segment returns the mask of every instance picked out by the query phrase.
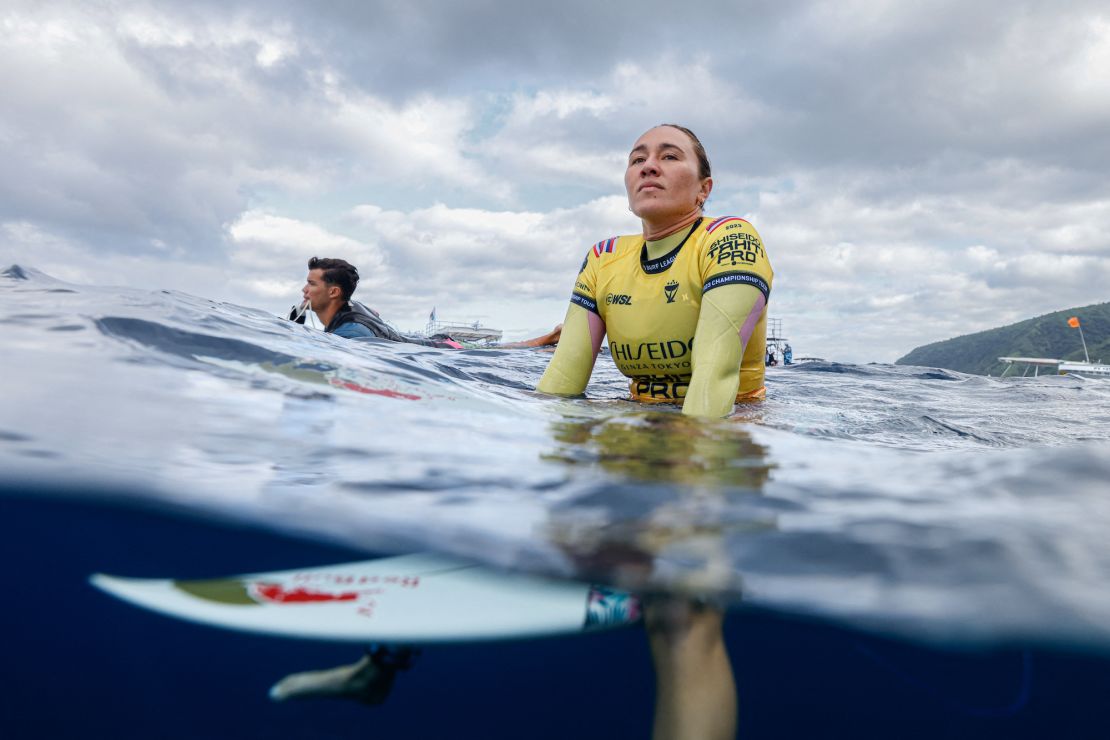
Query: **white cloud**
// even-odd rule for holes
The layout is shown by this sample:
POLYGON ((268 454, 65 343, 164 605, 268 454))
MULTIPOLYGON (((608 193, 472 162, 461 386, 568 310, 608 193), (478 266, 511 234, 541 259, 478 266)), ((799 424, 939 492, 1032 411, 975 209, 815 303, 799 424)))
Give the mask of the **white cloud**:
POLYGON ((374 245, 366 245, 348 237, 330 232, 319 225, 260 211, 247 211, 229 227, 228 232, 237 249, 232 254, 232 260, 247 261, 263 256, 267 253, 276 254, 332 253, 339 252, 350 253, 360 261, 375 267, 380 265, 383 260, 381 253, 374 245))
POLYGON ((120 286, 152 290, 174 289, 218 300, 230 300, 241 304, 250 302, 239 286, 233 284, 222 262, 193 263, 167 260, 156 250, 150 254, 118 254, 103 258, 90 253, 86 244, 44 229, 32 222, 0 222, 0 265, 18 264, 38 269, 55 278, 72 283, 99 286, 120 286))
POLYGON ((1097 232, 1109 224, 1106 202, 1046 202, 1030 211, 1022 198, 1011 197, 1015 180, 1025 186, 1038 182, 1035 166, 1010 163, 1005 168, 1012 177, 987 188, 957 193, 915 195, 894 183, 879 200, 871 194, 883 189, 884 172, 866 172, 851 178, 796 177, 794 190, 762 194, 753 219, 762 233, 777 274, 771 312, 786 318, 786 331, 807 353, 860 361, 892 360, 917 345, 992 327, 1053 310, 1107 300, 1105 285, 1110 285, 1110 240, 1097 232))
POLYGON ((581 87, 515 93, 506 102, 507 110, 499 123, 496 134, 482 143, 481 151, 509 177, 527 182, 546 181, 595 186, 619 191, 629 148, 641 131, 664 122, 692 126, 710 147, 715 140, 748 146, 753 142, 752 132, 770 121, 770 107, 750 96, 728 77, 713 71, 705 54, 664 54, 650 63, 616 62, 613 68, 581 87))
POLYGON ((548 326, 561 320, 578 266, 589 247, 604 235, 625 232, 636 223, 629 217, 623 197, 609 196, 571 208, 548 212, 512 211, 454 208, 439 204, 405 213, 364 204, 352 212, 368 238, 381 245, 387 257, 382 272, 373 279, 375 306, 402 323, 413 324, 433 305, 456 311, 456 315, 479 312, 508 325, 548 326), (521 316, 520 305, 533 301, 531 315, 521 316))
POLYGON ((368 243, 330 231, 319 224, 276 215, 263 211, 253 210, 244 213, 228 227, 230 265, 234 268, 228 284, 240 302, 259 302, 279 314, 286 304, 296 303, 307 270, 307 261, 312 256, 344 258, 356 265, 363 275, 379 275, 386 259, 382 250, 375 243, 368 243))
POLYGON ((333 133, 359 162, 355 168, 367 178, 388 184, 392 181, 410 183, 432 181, 444 186, 485 189, 492 197, 506 197, 512 188, 487 176, 481 164, 467 156, 464 138, 473 123, 474 113, 465 101, 419 97, 397 107, 379 99, 347 90, 331 77, 322 90, 333 107, 332 116, 333 133))
POLYGON ((505 198, 512 186, 486 175, 482 167, 467 156, 464 140, 472 123, 472 105, 468 100, 419 95, 395 102, 352 86, 318 52, 319 39, 302 39, 279 19, 259 26, 251 15, 206 15, 198 10, 168 12, 137 5, 118 18, 109 12, 49 6, 5 17, 5 28, 14 31, 0 40, 0 62, 13 73, 4 79, 5 118, 1 140, 7 166, 0 176, 0 218, 35 221, 72 234, 100 250, 122 253, 141 251, 158 239, 180 258, 211 259, 220 253, 223 225, 237 218, 260 193, 290 191, 317 196, 353 182, 377 187, 468 191, 478 189, 505 198))
POLYGON ((675 19, 663 2, 593 4, 572 0, 558 8, 392 6, 272 4, 243 0, 231 3, 7 3, 0 13, 3 118, 0 122, 0 256, 78 281, 170 287, 283 310, 296 296, 309 255, 347 256, 364 268, 363 296, 400 324, 414 325, 432 305, 514 326, 544 326, 559 318, 582 252, 599 238, 635 229, 620 184, 628 147, 643 129, 666 120, 689 125, 702 136, 714 165, 713 212, 746 216, 760 229, 777 272, 771 313, 782 317, 798 352, 852 360, 893 359, 918 344, 1059 308, 1110 299, 1110 203, 1104 180, 1110 165, 1110 22, 1099 2, 1078 0, 1065 12, 1033 0, 982 3, 806 2, 752 11, 723 1, 689 20, 675 19), (694 43, 708 16, 715 32, 694 43))

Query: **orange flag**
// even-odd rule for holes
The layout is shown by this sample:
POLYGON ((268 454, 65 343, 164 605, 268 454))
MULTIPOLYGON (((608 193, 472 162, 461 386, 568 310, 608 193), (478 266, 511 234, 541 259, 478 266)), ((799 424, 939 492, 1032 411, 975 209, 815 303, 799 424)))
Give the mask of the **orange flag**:
POLYGON ((1067 324, 1072 328, 1080 328, 1080 322, 1078 317, 1069 317, 1067 324))

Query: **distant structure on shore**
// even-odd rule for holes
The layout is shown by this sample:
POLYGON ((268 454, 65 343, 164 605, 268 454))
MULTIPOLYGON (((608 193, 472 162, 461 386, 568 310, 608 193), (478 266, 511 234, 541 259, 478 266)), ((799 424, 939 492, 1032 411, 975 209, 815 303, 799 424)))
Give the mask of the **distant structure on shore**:
MULTIPOLYGON (((987 375, 1013 374, 1015 361, 1025 366, 1025 371, 1035 375, 1047 372, 1078 372, 1074 363, 1108 366, 1101 361, 1110 359, 1110 302, 1058 311, 1005 326, 918 347, 897 360, 896 364, 944 368, 972 374, 987 375), (1077 332, 1080 319, 1087 338, 1093 339, 1089 345, 1077 332)), ((1096 370, 1091 374, 1101 374, 1096 370)))
POLYGON ((1000 362, 1008 363, 1004 376, 1016 365, 1024 365, 1025 369, 1023 376, 1027 375, 1030 365, 1034 370, 1034 377, 1036 377, 1041 366, 1054 366, 1057 374, 1072 374, 1087 377, 1103 377, 1110 378, 1110 365, 1104 364, 1100 361, 1091 363, 1085 339, 1082 330, 1082 322, 1079 316, 1073 316, 1068 319, 1068 325, 1072 328, 1078 330, 1084 353, 1084 361, 1067 361, 1047 358, 999 357, 1000 362))
POLYGON ((503 330, 482 326, 479 321, 462 321, 438 320, 435 307, 433 308, 426 325, 423 334, 428 337, 438 334, 445 334, 460 342, 475 344, 496 344, 502 341, 503 330))
POLYGON ((780 364, 790 365, 805 361, 816 361, 820 358, 795 358, 789 340, 785 337, 782 327, 782 319, 776 318, 767 318, 766 351, 766 365, 771 366, 780 364))
MULTIPOLYGON (((458 341, 473 344, 497 344, 502 341, 503 330, 481 325, 480 321, 456 321, 439 319, 435 308, 433 308, 423 331, 416 333, 429 337, 439 334, 446 334, 458 341)), ((792 348, 782 329, 782 319, 768 317, 766 343, 768 364, 790 364, 807 361, 819 361, 821 358, 794 358, 792 348)))

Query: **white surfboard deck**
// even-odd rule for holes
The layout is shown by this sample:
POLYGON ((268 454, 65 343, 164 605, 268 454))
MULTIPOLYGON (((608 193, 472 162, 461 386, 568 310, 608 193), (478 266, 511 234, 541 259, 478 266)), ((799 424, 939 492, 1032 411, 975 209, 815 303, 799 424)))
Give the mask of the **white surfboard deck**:
POLYGON ((94 586, 125 601, 170 616, 224 628, 300 639, 414 644, 515 639, 570 634, 636 623, 641 615, 638 599, 624 592, 586 584, 499 572, 467 562, 428 554, 415 554, 306 569, 242 575, 212 580, 134 579, 94 573, 90 580, 94 586))

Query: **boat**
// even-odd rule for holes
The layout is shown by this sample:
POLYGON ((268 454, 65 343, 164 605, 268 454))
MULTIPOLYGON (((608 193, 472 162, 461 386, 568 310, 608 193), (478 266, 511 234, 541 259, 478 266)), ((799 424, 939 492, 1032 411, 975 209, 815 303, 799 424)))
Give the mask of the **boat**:
POLYGON ((1008 364, 1000 377, 1005 377, 1015 365, 1019 365, 1023 366, 1022 377, 1027 377, 1031 368, 1033 371, 1033 377, 1038 377, 1040 369, 1049 367, 1053 368, 1053 374, 1058 374, 1058 370, 1061 360, 1049 358, 1009 357, 998 357, 999 361, 1008 364))
POLYGON ((424 336, 431 337, 438 334, 447 335, 459 342, 478 345, 491 345, 500 343, 503 335, 503 330, 483 326, 476 320, 472 322, 437 320, 436 311, 433 307, 424 331, 424 336))
POLYGON ((1110 378, 1110 364, 1098 362, 1090 362, 1070 361, 1048 358, 1010 357, 999 357, 998 359, 1008 365, 1001 377, 1005 377, 1015 365, 1025 366, 1021 377, 1027 377, 1030 370, 1034 371, 1032 377, 1038 377, 1041 368, 1053 368, 1052 374, 1065 375, 1077 375, 1083 377, 1101 377, 1110 378))
POLYGON ((1043 367, 1055 367, 1055 374, 1064 375, 1076 375, 1082 377, 1089 377, 1110 378, 1110 364, 1105 364, 1100 361, 1091 363, 1083 335, 1081 323, 1079 317, 1070 317, 1067 323, 1071 327, 1079 330, 1085 357, 1085 361, 1075 361, 1047 358, 1011 357, 998 357, 999 361, 1007 363, 1007 368, 1002 374, 1003 378, 1016 364, 1024 365, 1023 377, 1027 377, 1030 367, 1034 372, 1033 377, 1039 377, 1039 370, 1043 367))
POLYGON ((1110 364, 1085 362, 1073 362, 1061 361, 1058 368, 1058 372, 1062 375, 1071 374, 1079 375, 1085 377, 1103 377, 1110 378, 1110 364))

